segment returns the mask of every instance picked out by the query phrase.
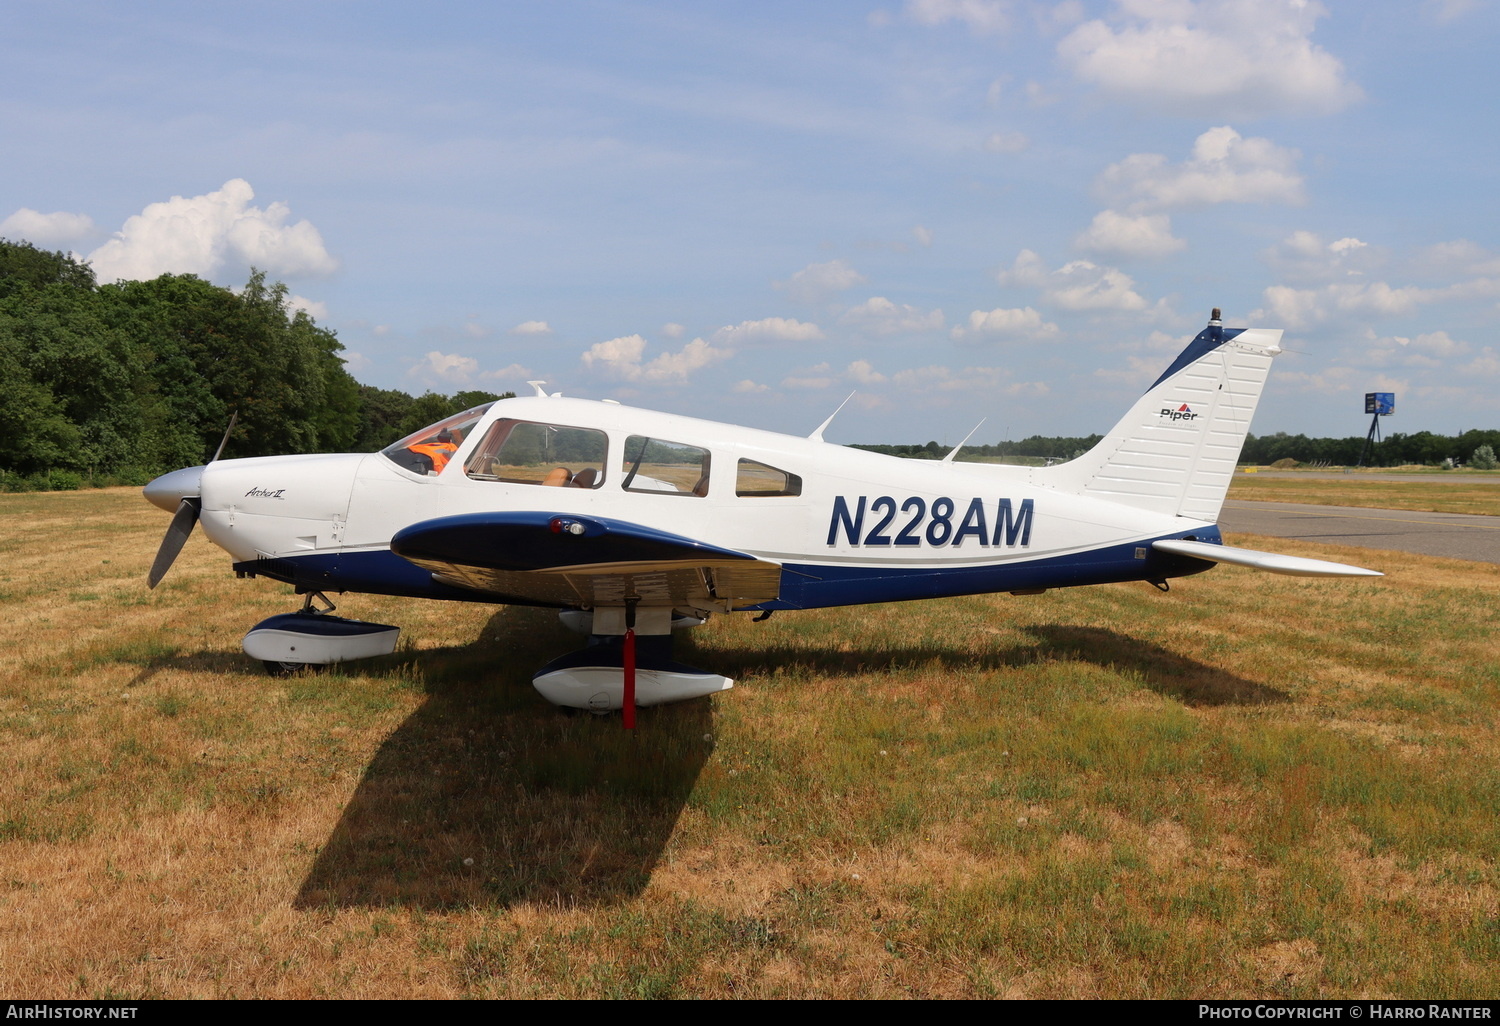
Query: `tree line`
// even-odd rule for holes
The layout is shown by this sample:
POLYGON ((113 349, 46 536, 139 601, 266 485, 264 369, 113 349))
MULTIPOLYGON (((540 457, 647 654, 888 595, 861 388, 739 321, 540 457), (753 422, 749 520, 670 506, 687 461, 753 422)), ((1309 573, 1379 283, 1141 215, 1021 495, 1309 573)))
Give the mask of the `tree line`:
MULTIPOLYGON (((1057 436, 1053 437, 1034 435, 1019 441, 1005 441, 988 444, 973 445, 965 444, 956 459, 960 461, 999 458, 1011 459, 1022 458, 1039 462, 1068 460, 1086 452, 1101 440, 1103 436, 1096 434, 1082 437, 1057 436)), ((905 458, 940 460, 949 452, 950 446, 940 444, 934 440, 923 444, 854 444, 849 447, 905 458)))
MULTIPOLYGON (((1500 430, 1470 430, 1450 437, 1426 431, 1410 433, 1393 433, 1370 445, 1363 465, 1380 466, 1462 464, 1491 469, 1484 465, 1500 447, 1500 430)), ((1366 437, 1315 438, 1278 432, 1270 435, 1248 435, 1239 459, 1240 464, 1267 465, 1283 460, 1343 466, 1357 465, 1366 446, 1366 437)), ((966 445, 955 459, 959 461, 989 458, 1026 458, 1040 462, 1069 460, 1091 449, 1104 437, 1096 434, 1084 437, 1032 436, 1015 443, 1010 441, 981 445, 966 445)), ((931 440, 924 444, 856 444, 851 447, 907 458, 942 460, 949 448, 931 440)))
MULTIPOLYGON (((1500 447, 1500 430, 1469 430, 1456 435, 1441 435, 1426 431, 1410 433, 1393 433, 1370 445, 1363 462, 1367 466, 1378 466, 1468 464, 1474 461, 1475 453, 1488 446, 1493 450, 1500 447)), ((1260 465, 1269 465, 1284 459, 1291 459, 1301 463, 1323 463, 1340 466, 1357 464, 1366 445, 1366 437, 1312 438, 1302 434, 1291 435, 1280 433, 1248 437, 1239 462, 1260 465)))
POLYGON ((484 391, 418 395, 360 385, 346 372, 335 333, 288 306, 287 287, 253 271, 243 290, 226 289, 192 275, 163 275, 155 279, 98 285, 91 267, 69 255, 0 239, 0 489, 77 487, 80 483, 141 483, 164 471, 203 463, 213 455, 234 412, 239 419, 222 455, 232 457, 325 451, 372 451, 461 409, 501 397, 484 391))

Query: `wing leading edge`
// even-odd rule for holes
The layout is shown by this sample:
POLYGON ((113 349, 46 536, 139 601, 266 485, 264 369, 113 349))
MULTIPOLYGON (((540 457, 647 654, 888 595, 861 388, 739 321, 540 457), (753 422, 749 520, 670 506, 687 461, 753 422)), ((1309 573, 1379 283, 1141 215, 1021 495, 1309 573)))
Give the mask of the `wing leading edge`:
POLYGON ((1208 543, 1173 539, 1163 539, 1152 542, 1153 549, 1169 553, 1199 558, 1214 562, 1245 566, 1279 574, 1316 577, 1358 577, 1385 576, 1380 572, 1345 564, 1208 543))
POLYGON ((624 605, 632 595, 643 605, 730 609, 745 608, 779 596, 781 564, 618 519, 571 514, 524 511, 461 515, 420 522, 398 532, 389 544, 393 553, 433 573, 436 579, 446 584, 549 605, 595 607, 624 605))

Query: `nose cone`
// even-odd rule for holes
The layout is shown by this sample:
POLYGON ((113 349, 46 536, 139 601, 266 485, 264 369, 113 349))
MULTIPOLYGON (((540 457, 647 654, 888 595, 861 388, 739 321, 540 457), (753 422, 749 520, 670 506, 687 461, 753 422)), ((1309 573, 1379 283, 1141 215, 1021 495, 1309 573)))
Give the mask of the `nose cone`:
POLYGON ((176 512, 183 498, 201 496, 201 478, 204 467, 199 466, 173 471, 159 477, 147 484, 143 490, 144 497, 153 504, 168 512, 176 512))

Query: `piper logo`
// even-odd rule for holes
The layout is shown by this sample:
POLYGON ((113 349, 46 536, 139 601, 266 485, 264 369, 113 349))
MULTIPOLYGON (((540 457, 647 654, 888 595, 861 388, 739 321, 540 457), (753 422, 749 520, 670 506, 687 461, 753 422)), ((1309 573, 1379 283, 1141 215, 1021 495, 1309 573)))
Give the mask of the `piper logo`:
POLYGON ((1185 402, 1181 406, 1176 409, 1164 408, 1160 411, 1159 417, 1169 419, 1173 421, 1190 420, 1197 419, 1199 415, 1191 411, 1190 407, 1185 402))

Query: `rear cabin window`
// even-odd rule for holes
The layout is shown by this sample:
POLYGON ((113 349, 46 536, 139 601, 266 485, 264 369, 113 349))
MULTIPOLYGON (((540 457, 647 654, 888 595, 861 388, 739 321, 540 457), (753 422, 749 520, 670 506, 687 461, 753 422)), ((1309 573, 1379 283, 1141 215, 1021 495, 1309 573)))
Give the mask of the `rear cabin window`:
POLYGON ((700 447, 649 437, 632 435, 625 442, 622 487, 627 491, 648 493, 705 496, 709 488, 710 452, 700 447))
POLYGON ((739 459, 737 467, 735 495, 743 497, 799 496, 803 487, 800 476, 749 459, 739 459))
POLYGON ((465 463, 466 475, 474 480, 567 487, 598 488, 604 481, 607 452, 607 436, 601 430, 503 419, 494 423, 465 463))

